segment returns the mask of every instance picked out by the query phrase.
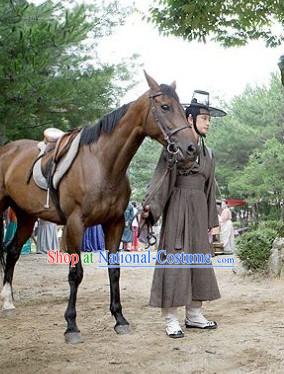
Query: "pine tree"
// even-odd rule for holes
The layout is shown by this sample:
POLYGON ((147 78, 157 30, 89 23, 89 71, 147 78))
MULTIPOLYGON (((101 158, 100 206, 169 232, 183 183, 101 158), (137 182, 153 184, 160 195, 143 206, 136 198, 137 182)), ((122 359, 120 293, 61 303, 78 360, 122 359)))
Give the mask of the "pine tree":
POLYGON ((113 27, 123 22, 127 10, 119 10, 116 1, 104 7, 98 5, 69 7, 49 0, 39 5, 32 4, 25 0, 0 0, 0 144, 6 141, 21 138, 40 138, 45 127, 56 127, 64 129, 80 126, 87 122, 92 122, 110 109, 118 105, 119 99, 127 88, 127 84, 121 85, 122 81, 130 82, 131 74, 127 66, 123 64, 115 65, 109 65, 101 64, 98 59, 95 65, 91 62, 98 38, 111 33, 113 27))

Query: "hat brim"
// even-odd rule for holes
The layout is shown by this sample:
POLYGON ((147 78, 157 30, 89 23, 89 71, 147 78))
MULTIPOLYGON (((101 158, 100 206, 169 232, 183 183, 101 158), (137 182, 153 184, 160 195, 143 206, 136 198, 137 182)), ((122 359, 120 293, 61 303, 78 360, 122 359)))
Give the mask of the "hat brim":
POLYGON ((213 107, 204 105, 204 104, 195 103, 192 103, 188 104, 182 104, 185 109, 188 107, 195 107, 209 111, 211 117, 223 117, 227 115, 228 114, 224 111, 220 109, 213 107))

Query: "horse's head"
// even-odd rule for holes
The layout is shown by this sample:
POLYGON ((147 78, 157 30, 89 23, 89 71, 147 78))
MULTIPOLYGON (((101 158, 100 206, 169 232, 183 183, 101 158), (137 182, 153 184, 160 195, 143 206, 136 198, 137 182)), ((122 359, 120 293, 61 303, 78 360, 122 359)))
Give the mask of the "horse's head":
POLYGON ((160 85, 151 77, 145 72, 144 73, 150 89, 145 95, 148 102, 145 118, 144 126, 144 130, 147 135, 163 144, 167 149, 168 153, 176 156, 178 161, 183 161, 187 160, 194 161, 199 153, 199 146, 198 146, 192 129, 186 119, 185 114, 175 90, 176 88, 175 81, 170 85, 160 85))

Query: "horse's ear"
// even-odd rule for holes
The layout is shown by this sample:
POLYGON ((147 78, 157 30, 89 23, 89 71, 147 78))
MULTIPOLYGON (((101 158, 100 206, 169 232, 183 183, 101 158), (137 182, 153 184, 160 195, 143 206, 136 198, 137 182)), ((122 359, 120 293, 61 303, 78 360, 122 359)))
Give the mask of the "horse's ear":
POLYGON ((150 88, 154 91, 158 91, 160 90, 160 86, 159 85, 152 77, 147 74, 145 70, 144 71, 145 77, 150 88))
POLYGON ((176 81, 173 81, 170 86, 175 90, 176 90, 176 81))

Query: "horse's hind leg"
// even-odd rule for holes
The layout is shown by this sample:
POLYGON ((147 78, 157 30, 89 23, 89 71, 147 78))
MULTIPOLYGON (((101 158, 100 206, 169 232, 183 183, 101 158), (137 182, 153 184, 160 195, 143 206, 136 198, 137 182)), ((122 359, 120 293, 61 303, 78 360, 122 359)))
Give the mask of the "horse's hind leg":
MULTIPOLYGON (((120 267, 110 267, 108 268, 110 283, 110 310, 116 321, 116 325, 114 327, 115 331, 119 334, 125 334, 129 332, 129 323, 124 317, 122 313, 122 308, 120 300, 120 288, 119 284, 120 274, 120 267)), ((121 238, 124 227, 124 219, 122 218, 121 220, 104 225, 105 239, 105 246, 109 253, 115 253, 118 251, 121 238)))
POLYGON ((14 270, 16 262, 19 258, 22 247, 29 238, 33 231, 33 227, 36 219, 19 210, 16 210, 17 218, 17 229, 14 237, 10 244, 6 247, 7 253, 4 274, 3 288, 0 296, 4 299, 3 310, 10 310, 15 308, 13 304, 12 291, 12 283, 14 270))
POLYGON ((67 328, 65 332, 65 341, 68 343, 74 344, 82 342, 81 338, 80 331, 77 326, 76 321, 76 305, 77 291, 80 284, 83 278, 83 269, 81 261, 80 252, 82 241, 84 229, 81 218, 81 212, 76 210, 68 219, 64 231, 65 244, 68 252, 78 256, 77 257, 78 263, 74 257, 74 262, 76 262, 73 267, 69 264, 69 274, 68 278, 70 289, 70 294, 67 308, 65 314, 65 318, 67 322, 67 328))

